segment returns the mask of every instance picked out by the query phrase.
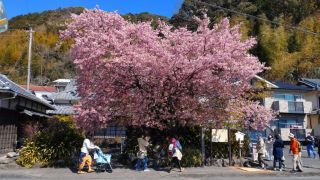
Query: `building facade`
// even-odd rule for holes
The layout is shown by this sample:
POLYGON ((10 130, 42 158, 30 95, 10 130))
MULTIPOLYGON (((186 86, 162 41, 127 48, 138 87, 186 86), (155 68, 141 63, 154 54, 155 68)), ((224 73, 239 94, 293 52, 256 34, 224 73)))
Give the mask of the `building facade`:
POLYGON ((279 82, 271 82, 264 79, 258 76, 257 76, 251 81, 252 88, 256 88, 262 81, 263 85, 264 83, 263 88, 267 90, 267 94, 263 99, 261 103, 266 107, 278 113, 277 117, 271 120, 269 125, 264 133, 266 135, 276 133, 280 134, 283 140, 289 141, 288 137, 289 133, 293 133, 299 140, 304 141, 307 133, 309 132, 313 132, 313 128, 308 125, 310 116, 313 112, 314 107, 314 103, 310 97, 314 92, 314 88, 306 86, 299 84, 296 85, 287 83, 279 82))
POLYGON ((302 78, 298 83, 299 86, 307 87, 312 89, 312 91, 307 94, 306 93, 305 99, 311 102, 312 102, 312 110, 308 117, 307 122, 307 127, 313 130, 313 135, 319 138, 320 136, 320 79, 312 79, 302 78))
POLYGON ((0 153, 4 153, 15 150, 19 139, 23 139, 25 135, 24 130, 23 130, 26 123, 34 121, 41 121, 46 119, 49 117, 46 113, 47 110, 54 110, 54 107, 38 98, 33 94, 16 84, 10 80, 4 75, 0 74, 0 153))
POLYGON ((313 91, 311 88, 300 86, 279 82, 272 82, 277 87, 272 87, 270 90, 270 96, 264 98, 264 106, 275 111, 279 113, 276 119, 271 121, 270 126, 276 133, 280 133, 283 139, 287 141, 290 139, 288 137, 289 133, 293 133, 300 140, 304 140, 306 133, 312 131, 307 127, 308 118, 312 111, 312 102, 307 99, 308 94, 313 91))

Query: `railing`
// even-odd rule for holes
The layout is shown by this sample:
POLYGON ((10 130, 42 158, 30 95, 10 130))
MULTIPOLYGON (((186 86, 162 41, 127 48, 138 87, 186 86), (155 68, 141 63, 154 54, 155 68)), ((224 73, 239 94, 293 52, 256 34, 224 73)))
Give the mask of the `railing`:
POLYGON ((278 124, 278 128, 283 128, 298 129, 303 129, 304 127, 303 123, 285 123, 279 122, 278 124))
POLYGON ((303 102, 300 102, 288 101, 288 109, 289 113, 304 113, 304 107, 303 102))
POLYGON ((304 106, 304 102, 288 101, 274 101, 272 104, 272 108, 273 110, 285 113, 305 113, 304 106))

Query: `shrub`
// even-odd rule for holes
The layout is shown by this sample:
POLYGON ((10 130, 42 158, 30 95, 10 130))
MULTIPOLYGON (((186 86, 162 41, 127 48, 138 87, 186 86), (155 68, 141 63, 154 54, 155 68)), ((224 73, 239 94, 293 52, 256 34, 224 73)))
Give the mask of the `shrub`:
POLYGON ((35 142, 29 139, 27 141, 26 139, 25 145, 19 152, 20 155, 16 162, 20 165, 24 167, 30 168, 34 166, 39 160, 39 156, 40 156, 38 149, 36 146, 35 142))
POLYGON ((201 153, 199 149, 195 149, 187 148, 188 149, 183 149, 183 156, 181 161, 181 165, 184 167, 197 167, 202 165, 202 160, 201 153))
POLYGON ((41 166, 45 167, 50 166, 54 166, 58 160, 62 160, 64 163, 64 165, 68 165, 71 163, 71 159, 75 150, 80 148, 83 140, 83 136, 76 127, 71 117, 67 116, 58 116, 49 120, 46 128, 37 133, 34 137, 30 138, 20 152, 20 156, 17 162, 22 166, 27 167, 31 167, 38 162, 41 166), (28 154, 32 154, 34 158, 30 158, 28 154))
MULTIPOLYGON (((177 136, 179 140, 183 147, 183 157, 182 162, 183 166, 188 167, 200 166, 201 165, 201 128, 196 126, 197 127, 189 127, 185 127, 168 129, 163 130, 153 129, 143 129, 151 138, 151 142, 153 145, 165 143, 168 147, 169 143, 166 138, 168 137, 177 136)), ((211 132, 208 128, 205 133, 205 146, 206 158, 212 157, 213 158, 226 158, 229 156, 228 151, 228 143, 217 143, 211 142, 211 132)), ((125 151, 125 155, 122 162, 128 165, 133 159, 129 157, 134 157, 138 150, 137 139, 142 133, 142 129, 128 128, 127 135, 125 151)), ((238 130, 231 130, 231 139, 232 153, 233 157, 238 156, 240 148, 239 145, 235 138, 235 134, 238 130)), ((246 135, 243 147, 241 149, 243 158, 248 151, 249 138, 246 135)), ((149 152, 148 156, 152 158, 154 152, 149 152)), ((164 165, 168 165, 168 163, 164 163, 164 165)))

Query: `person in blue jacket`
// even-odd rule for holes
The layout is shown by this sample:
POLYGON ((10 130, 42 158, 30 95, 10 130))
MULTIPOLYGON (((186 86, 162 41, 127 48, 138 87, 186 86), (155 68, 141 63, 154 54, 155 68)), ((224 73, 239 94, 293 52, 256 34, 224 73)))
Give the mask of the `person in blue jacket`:
POLYGON ((283 153, 284 144, 279 134, 278 133, 275 137, 275 141, 273 145, 273 151, 274 161, 274 165, 273 163, 274 170, 278 170, 276 168, 276 163, 278 160, 279 166, 279 171, 282 171, 282 158, 284 154, 283 153))

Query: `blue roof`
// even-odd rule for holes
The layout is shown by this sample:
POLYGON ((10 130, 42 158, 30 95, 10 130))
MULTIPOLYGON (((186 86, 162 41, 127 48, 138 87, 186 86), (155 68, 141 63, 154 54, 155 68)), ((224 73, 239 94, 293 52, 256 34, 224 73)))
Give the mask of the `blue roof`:
POLYGON ((0 75, 0 89, 5 89, 5 90, 13 92, 17 94, 17 95, 28 99, 39 103, 51 109, 54 109, 54 107, 47 103, 43 101, 30 92, 23 88, 18 85, 6 77, 5 75, 1 74, 0 75))
POLYGON ((310 87, 315 88, 320 88, 320 79, 315 79, 301 78, 302 79, 298 82, 301 83, 302 83, 310 87))
POLYGON ((283 82, 276 81, 272 83, 275 84, 277 86, 278 86, 279 89, 294 90, 308 91, 312 91, 314 89, 309 87, 303 86, 299 86, 283 82))

